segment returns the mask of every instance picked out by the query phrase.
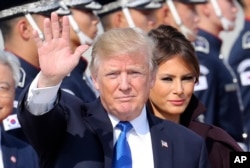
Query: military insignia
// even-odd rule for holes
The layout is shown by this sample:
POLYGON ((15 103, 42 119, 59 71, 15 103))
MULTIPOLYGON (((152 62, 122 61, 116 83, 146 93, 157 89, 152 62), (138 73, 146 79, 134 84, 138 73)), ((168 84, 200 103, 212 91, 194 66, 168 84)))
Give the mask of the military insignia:
POLYGON ((194 91, 198 91, 205 90, 208 88, 208 83, 206 75, 209 73, 209 69, 206 67, 202 65, 200 65, 200 69, 201 75, 200 74, 199 79, 198 81, 200 82, 196 83, 196 84, 194 88, 194 91))
POLYGON ((3 124, 5 132, 6 131, 16 129, 21 127, 21 126, 18 120, 17 115, 18 114, 13 114, 11 115, 10 115, 6 118, 3 120, 3 124))
POLYGON ((242 48, 245 49, 250 49, 250 31, 249 31, 245 33, 242 38, 242 48))
POLYGON ((226 92, 230 92, 237 91, 237 87, 236 83, 230 83, 225 85, 225 90, 226 92))
POLYGON ((11 156, 10 159, 10 160, 12 163, 16 163, 17 162, 17 158, 15 156, 11 156))
POLYGON ((239 73, 240 77, 241 85, 244 86, 250 85, 250 69, 249 71, 250 67, 250 59, 246 59, 244 60, 239 64, 237 68, 237 72, 239 73))
POLYGON ((209 52, 209 43, 204 37, 198 36, 195 42, 194 41, 194 46, 196 51, 201 52, 208 54, 209 52))
POLYGON ((242 86, 245 86, 250 85, 250 71, 248 71, 240 73, 240 78, 242 86))

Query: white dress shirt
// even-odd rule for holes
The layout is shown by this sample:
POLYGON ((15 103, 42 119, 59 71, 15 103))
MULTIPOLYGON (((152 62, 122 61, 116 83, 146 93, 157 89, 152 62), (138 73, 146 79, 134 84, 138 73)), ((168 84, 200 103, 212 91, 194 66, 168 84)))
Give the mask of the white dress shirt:
MULTIPOLYGON (((133 168, 154 168, 154 163, 152 147, 151 138, 149 127, 146 115, 146 110, 144 105, 144 107, 141 114, 135 119, 130 122, 133 127, 127 134, 127 139, 131 149, 132 161, 133 168)), ((57 94, 60 84, 57 85, 57 86, 45 88, 37 88, 38 78, 39 73, 33 81, 29 89, 28 97, 27 99, 28 103, 27 104, 27 108, 31 111, 33 115, 40 115, 44 114, 53 108, 53 104, 56 99, 57 94)), ((115 128, 119 121, 117 118, 109 114, 110 119, 114 129, 114 145, 117 140, 121 131, 119 129, 115 128)))
MULTIPOLYGON (((131 150, 132 160, 132 167, 135 168, 154 168, 154 163, 152 147, 151 138, 149 127, 146 115, 146 111, 145 106, 144 107, 141 114, 135 119, 129 122, 132 124, 133 128, 127 134, 127 140, 129 144, 131 150)), ((109 114, 109 117, 113 126, 114 130, 114 146, 121 132, 121 130, 117 128, 116 127, 116 126, 119 122, 119 120, 115 117, 109 114)))

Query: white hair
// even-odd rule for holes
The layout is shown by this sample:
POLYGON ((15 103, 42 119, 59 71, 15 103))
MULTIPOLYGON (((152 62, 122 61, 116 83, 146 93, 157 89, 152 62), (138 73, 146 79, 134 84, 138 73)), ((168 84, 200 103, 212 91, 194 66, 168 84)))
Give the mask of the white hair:
POLYGON ((9 66, 11 69, 13 74, 13 78, 15 82, 15 87, 17 87, 20 79, 20 63, 18 59, 11 53, 6 51, 0 50, 0 64, 3 64, 9 66))

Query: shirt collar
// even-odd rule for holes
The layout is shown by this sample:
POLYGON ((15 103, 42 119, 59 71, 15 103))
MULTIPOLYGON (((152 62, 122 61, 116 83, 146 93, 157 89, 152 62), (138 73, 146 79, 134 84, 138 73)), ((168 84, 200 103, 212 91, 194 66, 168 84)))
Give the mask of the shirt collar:
MULTIPOLYGON (((131 123, 136 134, 141 137, 146 135, 149 131, 149 125, 147 119, 146 107, 144 106, 141 113, 138 117, 131 121, 129 122, 131 123)), ((109 113, 108 114, 108 115, 111 121, 113 128, 114 129, 116 125, 117 125, 120 120, 118 119, 114 116, 109 113)))

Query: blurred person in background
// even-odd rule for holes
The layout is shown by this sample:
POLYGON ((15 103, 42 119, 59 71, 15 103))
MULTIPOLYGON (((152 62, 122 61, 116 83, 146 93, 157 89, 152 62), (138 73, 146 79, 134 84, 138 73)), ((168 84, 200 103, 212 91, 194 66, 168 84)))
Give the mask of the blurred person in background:
MULTIPOLYGON (((0 168, 8 168, 12 167, 19 168, 38 168, 38 160, 37 156, 35 152, 31 146, 25 143, 19 139, 7 133, 3 130, 2 126, 0 126, 0 168)), ((12 113, 13 109, 13 103, 15 96, 15 89, 18 85, 20 76, 20 63, 16 57, 10 53, 0 50, 0 123, 12 113)))
POLYGON ((207 0, 194 0, 196 1, 190 0, 154 0, 162 3, 162 7, 155 11, 154 15, 155 15, 157 19, 156 28, 162 24, 166 25, 170 25, 176 28, 185 35, 188 40, 192 41, 196 40, 199 17, 196 12, 195 7, 198 4, 202 4, 207 3, 207 0))
MULTIPOLYGON (((62 0, 58 3, 60 3, 60 9, 56 11, 60 16, 67 15, 69 19, 71 28, 70 31, 70 44, 73 52, 79 45, 84 44, 91 45, 93 42, 97 34, 97 25, 99 21, 98 17, 93 12, 102 8, 100 4, 92 0, 62 0)), ((62 83, 62 89, 65 91, 78 97, 87 103, 92 101, 97 98, 96 91, 93 87, 91 80, 86 74, 86 70, 88 67, 88 63, 87 59, 83 56, 79 60, 78 64, 64 79, 62 83)))
POLYGON ((244 130, 247 134, 246 136, 248 148, 248 151, 250 151, 250 138, 249 140, 250 132, 250 0, 238 0, 239 3, 243 10, 244 16, 244 23, 243 27, 235 41, 230 51, 227 62, 231 66, 233 70, 236 75, 239 85, 243 103, 244 108, 243 115, 244 130))
POLYGON ((105 31, 116 28, 124 28, 129 27, 134 28, 138 28, 145 32, 147 32, 154 28, 156 23, 156 18, 153 14, 155 10, 160 8, 161 7, 161 3, 155 2, 151 0, 137 0, 133 1, 125 0, 124 1, 120 0, 99 0, 99 1, 103 6, 104 7, 100 10, 96 12, 99 17, 104 30, 105 31))
POLYGON ((195 87, 195 94, 201 101, 207 109, 203 116, 200 116, 200 119, 207 123, 215 125, 224 129, 239 143, 244 143, 243 134, 243 126, 242 113, 244 108, 242 102, 239 90, 239 86, 234 73, 228 64, 224 63, 221 51, 222 41, 219 36, 220 32, 225 31, 230 31, 234 29, 236 16, 238 10, 236 7, 234 0, 210 0, 205 4, 200 4, 195 7, 200 18, 198 25, 198 35, 194 44, 200 64, 201 74, 199 78, 199 82, 195 87))

